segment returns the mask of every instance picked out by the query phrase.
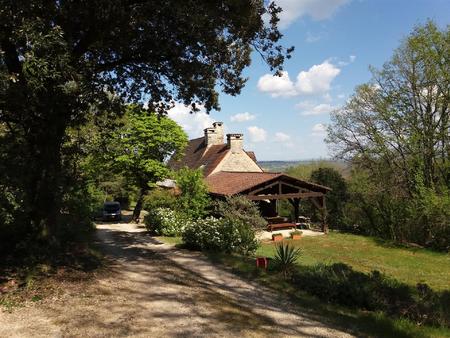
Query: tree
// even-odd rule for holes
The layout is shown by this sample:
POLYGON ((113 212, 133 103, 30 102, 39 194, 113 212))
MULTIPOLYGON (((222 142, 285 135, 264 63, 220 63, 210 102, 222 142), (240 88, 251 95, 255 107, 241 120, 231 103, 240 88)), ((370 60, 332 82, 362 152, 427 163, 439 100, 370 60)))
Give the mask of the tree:
POLYGON ((332 122, 328 129, 327 140, 334 150, 337 157, 351 162, 358 178, 351 181, 352 214, 357 215, 361 210, 366 220, 352 220, 358 224, 365 223, 373 227, 367 232, 389 237, 398 241, 413 241, 424 245, 444 248, 450 245, 449 230, 450 226, 445 208, 449 200, 450 172, 450 26, 441 30, 430 20, 425 25, 416 27, 381 70, 372 69, 373 80, 358 87, 355 93, 345 106, 332 114, 332 122))
POLYGON ((178 196, 178 207, 191 218, 195 220, 206 215, 207 209, 210 204, 210 200, 207 187, 204 181, 203 172, 199 169, 182 168, 176 172, 176 183, 181 192, 180 196, 178 196))
POLYGON ((328 216, 328 220, 332 228, 341 228, 345 227, 344 220, 344 208, 347 201, 348 200, 347 185, 346 181, 338 171, 332 168, 320 168, 313 171, 310 177, 311 181, 331 188, 333 190, 326 194, 328 216))
POLYGON ((387 187, 391 186, 410 197, 416 192, 416 177, 421 176, 426 187, 436 187, 450 184, 450 132, 450 64, 449 60, 450 50, 450 28, 440 31, 432 21, 425 25, 417 27, 395 52, 391 60, 385 64, 381 70, 372 69, 374 76, 372 82, 359 86, 349 103, 332 115, 332 123, 328 131, 328 141, 333 147, 337 157, 352 161, 354 165, 367 169, 387 187))
POLYGON ((169 171, 165 163, 171 155, 182 153, 187 144, 187 136, 179 125, 171 119, 165 116, 159 116, 155 113, 149 113, 136 106, 129 106, 126 115, 126 124, 116 132, 116 147, 113 146, 110 155, 114 168, 131 180, 139 189, 139 193, 133 215, 133 219, 138 221, 142 207, 143 199, 147 191, 158 181, 168 177, 169 171))
POLYGON ((15 200, 24 206, 17 216, 29 235, 38 236, 45 242, 56 241, 57 228, 61 223, 64 195, 71 190, 70 165, 71 155, 65 147, 68 128, 76 128, 84 124, 86 120, 104 110, 118 114, 122 110, 121 103, 149 100, 149 111, 164 112, 176 101, 191 105, 194 112, 201 103, 208 110, 219 109, 217 88, 231 95, 239 94, 246 81, 241 72, 250 64, 252 50, 258 51, 273 71, 280 73, 284 59, 289 56, 292 49, 285 50, 278 43, 282 35, 277 28, 279 8, 273 4, 266 7, 264 0, 162 1, 128 1, 116 0, 76 1, 0 0, 0 123, 7 133, 1 136, 1 152, 7 160, 2 168, 8 191, 14 191, 15 200), (271 22, 265 26, 263 18, 267 13, 271 22))

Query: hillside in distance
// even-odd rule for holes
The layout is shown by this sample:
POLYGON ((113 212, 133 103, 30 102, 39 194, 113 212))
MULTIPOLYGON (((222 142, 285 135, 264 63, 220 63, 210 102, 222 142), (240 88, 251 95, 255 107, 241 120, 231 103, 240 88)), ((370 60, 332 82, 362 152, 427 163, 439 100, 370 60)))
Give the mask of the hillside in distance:
POLYGON ((265 171, 270 172, 285 172, 289 174, 297 177, 308 176, 310 172, 316 169, 323 167, 329 167, 333 168, 337 170, 345 177, 349 177, 350 173, 350 168, 348 164, 344 162, 335 160, 327 159, 319 159, 317 160, 309 160, 287 161, 276 160, 270 161, 258 161, 258 165, 265 171))

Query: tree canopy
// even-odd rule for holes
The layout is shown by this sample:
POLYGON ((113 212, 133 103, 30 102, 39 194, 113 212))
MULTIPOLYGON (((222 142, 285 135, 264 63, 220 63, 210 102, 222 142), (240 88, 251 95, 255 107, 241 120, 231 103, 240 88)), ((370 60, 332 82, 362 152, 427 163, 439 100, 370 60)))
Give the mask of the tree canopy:
POLYGON ((149 190, 154 183, 169 176, 169 171, 165 163, 171 155, 182 153, 187 144, 187 136, 180 126, 173 120, 165 116, 159 116, 155 113, 149 113, 136 106, 129 106, 125 115, 126 121, 124 126, 116 131, 112 146, 108 156, 115 170, 121 173, 137 186, 140 191, 134 214, 135 219, 139 218, 140 213, 145 192, 149 190))
POLYGON ((345 106, 332 114, 332 122, 328 129, 328 141, 338 158, 350 161, 354 170, 350 190, 353 200, 347 209, 349 217, 357 228, 361 228, 368 233, 400 241, 409 241, 446 250, 450 247, 450 75, 450 26, 440 29, 430 20, 425 25, 417 26, 394 53, 391 59, 379 70, 372 68, 373 78, 369 83, 361 85, 345 106))
POLYGON ((279 8, 273 3, 267 6, 264 0, 179 1, 89 0, 76 1, 0 0, 0 146, 2 159, 0 185, 7 195, 1 197, 1 209, 26 228, 23 232, 36 234, 45 241, 54 240, 68 196, 74 184, 72 166, 73 154, 81 147, 71 147, 68 129, 76 129, 105 111, 112 115, 122 113, 124 103, 142 103, 148 100, 148 110, 162 114, 176 101, 191 105, 194 112, 201 103, 208 110, 219 109, 218 90, 233 95, 239 94, 246 81, 242 71, 250 64, 252 51, 258 51, 274 73, 281 71, 284 60, 293 51, 278 44, 282 36, 277 27, 279 8), (269 22, 265 24, 263 15, 268 15, 269 22))
POLYGON ((405 193, 410 196, 415 192, 418 178, 428 187, 450 186, 450 59, 450 28, 440 31, 432 21, 417 27, 395 52, 391 60, 386 63, 381 70, 372 69, 374 76, 371 82, 358 87, 354 95, 346 105, 332 115, 332 123, 329 129, 328 141, 335 151, 337 157, 349 160, 354 164, 366 169, 379 178, 380 182, 389 183, 396 187, 400 185, 405 193))

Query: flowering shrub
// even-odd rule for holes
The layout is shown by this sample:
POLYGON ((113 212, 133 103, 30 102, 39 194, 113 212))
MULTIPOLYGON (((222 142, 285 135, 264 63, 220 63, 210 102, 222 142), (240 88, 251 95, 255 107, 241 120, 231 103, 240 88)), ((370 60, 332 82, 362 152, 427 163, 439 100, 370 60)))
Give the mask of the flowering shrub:
POLYGON ((218 201, 214 203, 213 208, 213 213, 217 216, 221 218, 226 218, 234 222, 239 222, 247 224, 251 226, 254 230, 260 229, 264 229, 267 225, 267 221, 262 217, 260 212, 256 203, 252 201, 241 195, 234 196, 228 197, 223 201, 218 201))
POLYGON ((181 234, 186 226, 191 222, 188 217, 185 216, 181 213, 171 209, 165 208, 157 208, 150 211, 148 215, 145 218, 145 223, 148 230, 158 235, 167 236, 177 236, 181 234))
POLYGON ((189 247, 201 250, 223 252, 238 252, 248 254, 255 251, 257 247, 257 243, 254 232, 249 225, 241 223, 234 223, 224 218, 222 219, 211 217, 204 219, 200 219, 187 225, 182 234, 184 243, 189 247))

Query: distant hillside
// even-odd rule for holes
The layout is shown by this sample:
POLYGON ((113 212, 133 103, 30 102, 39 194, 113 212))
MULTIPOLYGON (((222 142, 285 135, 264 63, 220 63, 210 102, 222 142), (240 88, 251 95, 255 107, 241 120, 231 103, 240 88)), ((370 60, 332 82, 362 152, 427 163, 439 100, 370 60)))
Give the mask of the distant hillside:
POLYGON ((320 167, 331 167, 336 169, 341 172, 344 177, 349 177, 350 173, 350 169, 347 164, 341 161, 331 160, 327 160, 320 159, 318 160, 280 161, 258 161, 259 166, 264 170, 270 172, 286 172, 291 175, 301 178, 307 178, 311 171, 320 167))
POLYGON ((288 168, 296 166, 300 164, 308 164, 312 162, 310 161, 280 161, 277 160, 273 161, 258 161, 258 164, 263 170, 271 172, 280 172, 284 171, 288 168))

